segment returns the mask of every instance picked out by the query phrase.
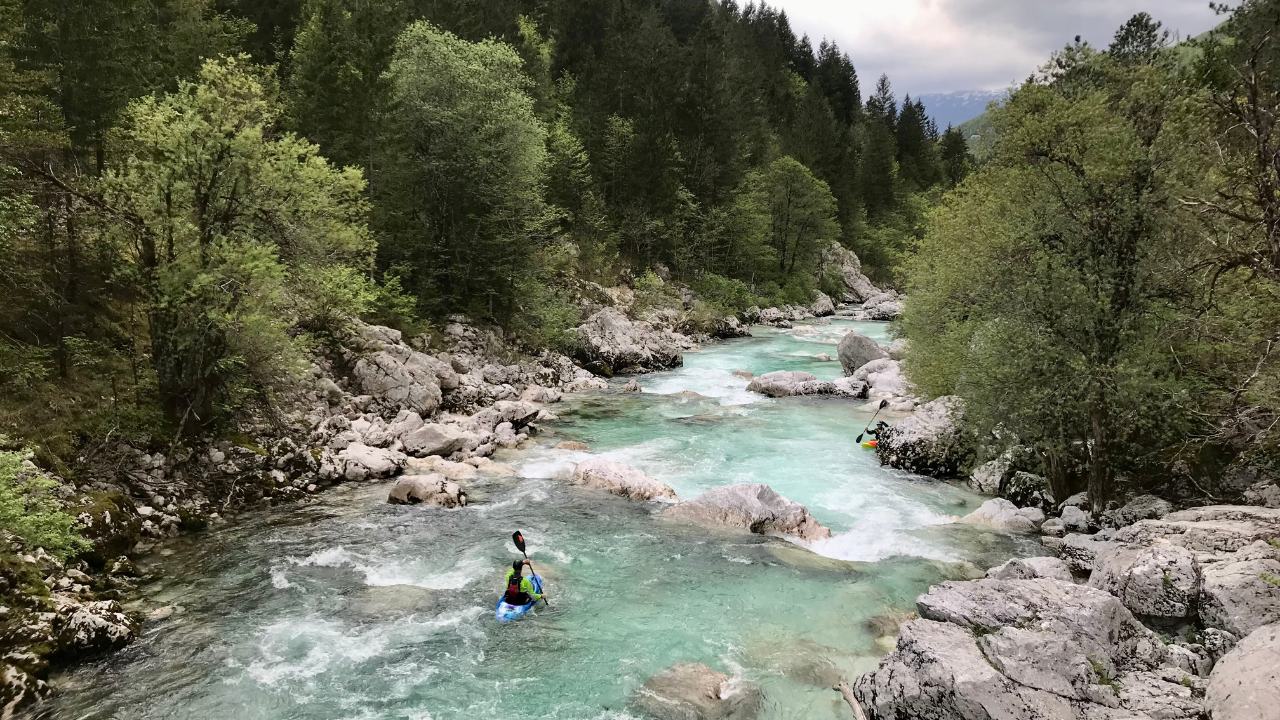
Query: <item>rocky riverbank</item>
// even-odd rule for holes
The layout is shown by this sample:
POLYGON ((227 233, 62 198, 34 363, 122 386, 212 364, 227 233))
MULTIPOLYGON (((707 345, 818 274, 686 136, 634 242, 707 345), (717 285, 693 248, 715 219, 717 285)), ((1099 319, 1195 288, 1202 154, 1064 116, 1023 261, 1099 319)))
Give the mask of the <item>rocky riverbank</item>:
MULTIPOLYGON (((1039 534, 1048 557, 1012 561, 989 571, 985 580, 943 583, 916 599, 918 618, 903 626, 894 651, 852 686, 869 719, 962 718, 1090 718, 1234 719, 1280 717, 1280 669, 1266 661, 1280 654, 1276 638, 1280 614, 1280 516, 1274 483, 1259 482, 1241 495, 1257 505, 1209 505, 1175 511, 1170 501, 1144 495, 1094 515, 1084 492, 1058 502, 1044 478, 1018 469, 1018 454, 1013 450, 976 467, 968 483, 977 491, 1000 495, 958 520, 999 530, 1039 534)), ((881 437, 878 452, 883 463, 924 474, 954 478, 973 463, 973 450, 960 431, 964 408, 954 399, 940 398, 924 405, 881 437)))

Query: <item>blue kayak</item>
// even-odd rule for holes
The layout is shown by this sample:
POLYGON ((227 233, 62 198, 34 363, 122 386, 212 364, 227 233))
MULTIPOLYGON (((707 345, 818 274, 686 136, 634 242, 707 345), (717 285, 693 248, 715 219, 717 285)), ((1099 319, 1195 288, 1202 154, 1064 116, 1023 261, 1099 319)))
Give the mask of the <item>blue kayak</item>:
MULTIPOLYGON (((522 616, 534 607, 537 602, 533 602, 522 605, 512 605, 500 599, 495 612, 495 619, 500 622, 504 622, 516 619, 522 616)), ((537 594, 543 594, 542 581, 539 575, 533 574, 527 577, 531 582, 537 594)))

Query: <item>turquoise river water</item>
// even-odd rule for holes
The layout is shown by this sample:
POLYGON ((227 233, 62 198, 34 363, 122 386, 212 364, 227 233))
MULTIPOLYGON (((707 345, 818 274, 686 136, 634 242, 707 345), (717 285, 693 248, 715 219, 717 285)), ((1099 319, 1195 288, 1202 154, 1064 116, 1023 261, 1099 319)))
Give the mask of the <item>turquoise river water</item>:
POLYGON ((145 587, 145 608, 175 605, 172 616, 146 624, 143 639, 124 651, 55 676, 56 700, 36 716, 60 720, 453 720, 488 719, 622 720, 645 717, 628 700, 648 677, 677 662, 698 661, 765 689, 765 720, 847 718, 849 711, 830 684, 873 668, 886 650, 867 618, 914 609, 914 598, 934 582, 961 577, 1039 547, 1029 538, 949 522, 979 505, 982 498, 958 487, 882 468, 854 439, 872 413, 859 401, 830 398, 766 398, 749 392, 732 370, 804 369, 828 380, 840 376, 839 362, 818 361, 850 327, 885 342, 884 324, 839 321, 787 330, 755 329, 757 337, 720 343, 686 354, 684 368, 639 377, 643 394, 604 391, 573 397, 554 407, 562 421, 546 425, 534 448, 501 454, 520 474, 472 482, 472 505, 458 510, 386 505, 387 484, 340 487, 307 504, 244 516, 214 532, 177 541, 147 565, 160 578, 145 587), (717 485, 761 481, 806 507, 835 534, 807 548, 785 540, 681 525, 658 517, 663 505, 628 500, 563 482, 566 471, 589 454, 552 449, 565 438, 587 442, 595 454, 631 464, 668 483, 685 499, 717 485), (552 600, 515 623, 499 624, 492 617, 504 569, 517 556, 509 536, 522 529, 552 600))

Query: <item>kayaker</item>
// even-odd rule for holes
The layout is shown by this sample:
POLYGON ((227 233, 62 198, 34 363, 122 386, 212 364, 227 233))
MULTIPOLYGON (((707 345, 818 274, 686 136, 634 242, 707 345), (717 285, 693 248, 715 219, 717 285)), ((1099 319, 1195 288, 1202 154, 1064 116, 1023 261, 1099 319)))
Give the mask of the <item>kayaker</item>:
POLYGON ((882 420, 878 420, 874 428, 868 431, 870 435, 878 440, 881 433, 888 427, 888 423, 882 420))
POLYGON ((511 605, 520 606, 541 600, 545 594, 536 593, 532 582, 527 578, 522 576, 523 566, 531 564, 528 559, 514 560, 506 575, 506 589, 504 595, 504 601, 511 605))

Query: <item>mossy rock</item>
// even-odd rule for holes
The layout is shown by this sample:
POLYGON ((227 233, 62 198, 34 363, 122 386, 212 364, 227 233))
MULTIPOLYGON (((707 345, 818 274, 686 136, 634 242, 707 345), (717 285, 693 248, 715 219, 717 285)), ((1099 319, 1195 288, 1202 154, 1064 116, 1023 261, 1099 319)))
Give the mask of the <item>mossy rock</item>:
POLYGON ((66 511, 76 519, 81 535, 92 542, 93 547, 81 555, 89 562, 100 569, 109 560, 129 553, 140 539, 142 522, 132 501, 122 494, 115 492, 102 492, 94 491, 87 494, 86 500, 76 507, 68 507, 66 511))

